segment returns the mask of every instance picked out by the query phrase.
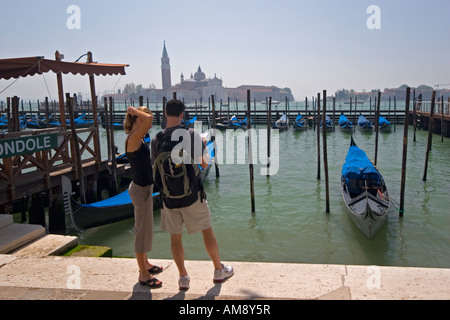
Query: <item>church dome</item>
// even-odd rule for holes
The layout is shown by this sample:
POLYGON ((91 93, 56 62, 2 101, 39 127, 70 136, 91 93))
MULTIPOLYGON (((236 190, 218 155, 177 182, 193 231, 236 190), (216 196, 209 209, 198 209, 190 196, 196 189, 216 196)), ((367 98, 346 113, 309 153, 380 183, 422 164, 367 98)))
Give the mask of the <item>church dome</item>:
POLYGON ((205 80, 206 76, 205 75, 202 71, 200 66, 199 66, 197 71, 194 75, 194 80, 196 81, 200 81, 205 80))

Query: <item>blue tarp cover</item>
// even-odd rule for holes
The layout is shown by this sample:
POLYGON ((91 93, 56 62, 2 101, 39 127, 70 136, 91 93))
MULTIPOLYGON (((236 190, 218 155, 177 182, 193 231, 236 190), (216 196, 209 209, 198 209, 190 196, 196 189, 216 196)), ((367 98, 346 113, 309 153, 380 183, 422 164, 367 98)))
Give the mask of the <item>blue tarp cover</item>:
POLYGON ((345 126, 343 127, 347 126, 352 127, 352 122, 348 120, 348 118, 343 114, 341 114, 339 120, 339 125, 341 126, 345 126))
MULTIPOLYGON (((381 175, 371 162, 367 156, 365 152, 358 147, 354 145, 355 146, 350 146, 345 162, 342 169, 342 176, 345 177, 347 184, 349 184, 350 180, 371 180, 370 185, 377 184, 381 183, 381 175)), ((352 192, 353 190, 349 190, 352 192)))
POLYGON ((389 121, 387 120, 382 116, 380 116, 379 119, 379 126, 384 126, 382 125, 389 126, 391 125, 389 121))
POLYGON ((195 123, 193 122, 197 121, 197 116, 194 116, 192 119, 188 120, 185 121, 185 125, 189 125, 195 123))
POLYGON ((368 127, 372 126, 372 123, 366 119, 363 115, 359 115, 358 121, 358 125, 362 127, 368 127))

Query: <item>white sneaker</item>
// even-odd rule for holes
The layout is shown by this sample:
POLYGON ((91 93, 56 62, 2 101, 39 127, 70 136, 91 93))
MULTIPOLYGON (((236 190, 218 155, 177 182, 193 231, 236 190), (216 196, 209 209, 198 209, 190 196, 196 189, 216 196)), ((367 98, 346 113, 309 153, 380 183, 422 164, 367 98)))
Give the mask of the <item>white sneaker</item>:
POLYGON ((233 276, 234 272, 233 267, 231 266, 225 266, 223 263, 222 265, 222 270, 214 270, 214 275, 213 282, 216 283, 220 283, 232 276, 233 276))
POLYGON ((178 282, 179 286, 179 290, 188 290, 190 287, 189 282, 190 284, 190 279, 189 275, 185 276, 180 276, 178 282))

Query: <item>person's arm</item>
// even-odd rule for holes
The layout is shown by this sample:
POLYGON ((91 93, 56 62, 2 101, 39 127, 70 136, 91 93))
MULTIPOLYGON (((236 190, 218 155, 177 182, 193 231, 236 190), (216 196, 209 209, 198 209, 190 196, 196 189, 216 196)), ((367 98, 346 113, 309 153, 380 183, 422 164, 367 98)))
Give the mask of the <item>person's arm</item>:
POLYGON ((147 133, 152 126, 153 119, 153 115, 151 112, 150 114, 139 110, 131 106, 129 106, 127 110, 127 114, 138 117, 141 121, 139 125, 133 131, 129 136, 127 142, 127 152, 131 152, 136 151, 140 147, 141 141, 146 133, 147 133))

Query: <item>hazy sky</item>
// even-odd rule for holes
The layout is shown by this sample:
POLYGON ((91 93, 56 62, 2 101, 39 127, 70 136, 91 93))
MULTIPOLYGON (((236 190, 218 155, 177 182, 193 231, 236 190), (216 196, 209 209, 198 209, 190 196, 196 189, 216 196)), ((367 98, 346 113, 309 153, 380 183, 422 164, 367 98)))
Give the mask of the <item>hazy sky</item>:
MULTIPOLYGON (((151 83, 161 89, 161 57, 164 40, 170 57, 172 84, 179 83, 181 71, 188 78, 200 65, 207 77, 222 77, 224 87, 234 87, 247 84, 272 85, 291 88, 296 100, 302 100, 326 89, 330 95, 340 88, 353 89, 358 91, 400 86, 405 83, 411 86, 445 84, 450 84, 450 0, 316 0, 312 1, 292 0, 141 0, 116 1, 110 0, 56 0, 50 1, 0 0, 0 33, 1 45, 0 58, 40 56, 53 60, 56 49, 65 55, 65 61, 73 61, 90 50, 96 62, 129 64, 125 76, 96 77, 97 90, 100 95, 105 91, 119 88, 130 82, 148 87, 151 83), (67 22, 75 22, 67 11, 70 4, 80 7, 79 29, 68 29, 67 22), (381 11, 367 13, 367 8, 375 4, 381 11), (368 19, 372 26, 377 26, 381 29, 368 29, 368 19)), ((57 98, 56 75, 50 72, 42 76, 22 78, 0 95, 0 99, 15 95, 25 98, 57 98)), ((89 92, 89 82, 86 76, 63 75, 65 92, 89 92)), ((13 81, 0 80, 0 92, 13 81)))

